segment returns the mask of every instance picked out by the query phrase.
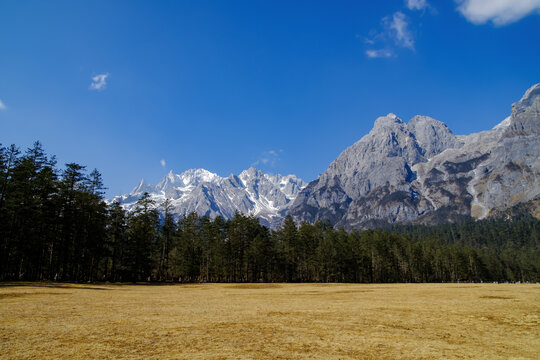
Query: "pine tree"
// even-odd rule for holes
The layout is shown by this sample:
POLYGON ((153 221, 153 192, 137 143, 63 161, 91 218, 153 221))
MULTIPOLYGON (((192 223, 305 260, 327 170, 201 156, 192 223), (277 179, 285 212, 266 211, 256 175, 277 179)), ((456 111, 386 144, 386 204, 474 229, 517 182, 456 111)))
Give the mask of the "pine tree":
POLYGON ((161 206, 164 218, 159 237, 159 252, 158 281, 169 280, 169 256, 176 231, 176 225, 172 213, 173 207, 170 200, 167 198, 161 206))
POLYGON ((115 202, 109 207, 107 230, 107 241, 109 258, 107 262, 106 269, 107 277, 112 281, 119 281, 126 280, 130 277, 129 268, 125 265, 129 263, 126 253, 129 246, 127 234, 127 218, 125 210, 121 206, 119 202, 115 202))
POLYGON ((151 199, 149 194, 145 192, 142 197, 138 200, 134 212, 128 217, 128 243, 126 247, 127 257, 127 266, 129 270, 129 276, 132 281, 145 281, 152 278, 152 271, 155 267, 155 255, 157 248, 157 242, 159 231, 159 218, 157 210, 155 208, 155 202, 151 199))

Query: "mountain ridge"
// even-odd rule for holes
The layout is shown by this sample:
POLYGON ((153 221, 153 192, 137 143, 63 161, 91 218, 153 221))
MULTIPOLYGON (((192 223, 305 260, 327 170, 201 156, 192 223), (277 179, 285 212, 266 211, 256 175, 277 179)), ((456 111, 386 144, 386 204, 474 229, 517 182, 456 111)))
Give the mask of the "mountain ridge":
POLYGON ((174 212, 178 217, 191 212, 212 217, 221 216, 229 219, 237 212, 258 217, 264 225, 274 228, 279 227, 284 217, 289 213, 298 223, 330 220, 333 225, 348 228, 367 228, 396 223, 412 223, 433 224, 466 218, 483 219, 518 204, 537 199, 540 194, 540 92, 540 83, 527 90, 521 99, 513 104, 510 115, 491 129, 467 135, 454 135, 446 124, 429 116, 417 115, 406 122, 392 113, 377 118, 369 132, 342 152, 317 179, 307 183, 294 175, 270 175, 252 167, 238 174, 221 177, 205 169, 189 169, 178 175, 171 171, 156 185, 151 185, 142 180, 130 193, 115 197, 111 201, 118 201, 128 210, 132 209, 136 201, 146 191, 159 204, 168 198, 172 201, 174 212))
POLYGON ((130 193, 114 197, 110 202, 118 201, 128 212, 134 209, 137 200, 147 191, 158 207, 168 198, 171 202, 173 214, 178 218, 193 211, 202 216, 206 215, 212 218, 219 216, 229 219, 237 212, 257 217, 264 225, 274 228, 279 226, 286 211, 298 193, 306 184, 303 180, 293 175, 270 175, 251 167, 236 175, 232 174, 227 177, 223 177, 204 169, 189 169, 179 174, 175 174, 172 170, 156 185, 148 184, 143 178, 139 183, 130 193))
POLYGON ((405 222, 436 222, 437 217, 450 220, 468 216, 478 219, 487 218, 492 210, 498 210, 534 199, 540 192, 540 84, 536 84, 527 91, 520 101, 513 104, 511 115, 492 129, 468 135, 454 135, 445 124, 427 116, 416 115, 407 124, 393 113, 377 118, 371 131, 341 153, 317 179, 309 183, 297 197, 289 212, 298 221, 312 222, 329 218, 334 225, 350 228, 366 228, 375 225, 405 222))

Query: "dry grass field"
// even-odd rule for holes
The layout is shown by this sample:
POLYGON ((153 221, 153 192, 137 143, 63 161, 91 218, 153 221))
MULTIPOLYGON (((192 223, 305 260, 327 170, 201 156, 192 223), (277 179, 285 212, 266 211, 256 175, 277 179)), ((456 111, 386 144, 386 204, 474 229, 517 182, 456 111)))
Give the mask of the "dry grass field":
POLYGON ((0 357, 8 359, 83 359, 87 358, 198 359, 429 359, 437 358, 522 359, 540 359, 540 285, 518 284, 385 284, 369 285, 347 284, 216 284, 194 285, 76 285, 49 283, 0 284, 0 357))

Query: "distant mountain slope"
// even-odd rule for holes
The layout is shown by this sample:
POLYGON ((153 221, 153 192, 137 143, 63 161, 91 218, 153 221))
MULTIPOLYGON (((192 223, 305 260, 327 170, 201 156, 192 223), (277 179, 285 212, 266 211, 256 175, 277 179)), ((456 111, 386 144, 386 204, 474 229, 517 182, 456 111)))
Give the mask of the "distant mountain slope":
POLYGON ((319 219, 328 219, 334 224, 348 228, 362 228, 391 223, 410 222, 434 223, 453 220, 466 216, 481 219, 491 215, 493 210, 501 210, 522 202, 530 201, 540 194, 540 83, 528 90, 520 101, 513 105, 511 116, 491 130, 464 136, 455 136, 445 124, 426 116, 414 116, 407 125, 393 113, 376 120, 373 129, 364 137, 341 153, 339 157, 331 163, 327 170, 300 192, 289 212, 296 220, 313 222, 319 219))
POLYGON ((229 220, 237 212, 254 215, 260 219, 263 224, 272 227, 279 226, 287 210, 306 183, 302 180, 293 175, 268 175, 254 168, 249 168, 237 176, 231 174, 227 179, 203 169, 191 169, 179 174, 175 174, 171 171, 156 185, 149 185, 143 180, 128 194, 117 196, 110 201, 119 201, 125 209, 132 210, 136 201, 147 191, 158 206, 168 198, 173 206, 173 212, 178 216, 195 212, 201 215, 207 215, 213 218, 219 215, 229 220))

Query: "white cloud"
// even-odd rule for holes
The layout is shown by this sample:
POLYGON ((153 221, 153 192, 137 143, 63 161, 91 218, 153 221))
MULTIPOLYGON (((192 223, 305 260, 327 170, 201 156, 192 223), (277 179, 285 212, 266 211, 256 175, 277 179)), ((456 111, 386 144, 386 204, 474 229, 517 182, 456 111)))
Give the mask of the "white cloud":
POLYGON ((414 50, 414 41, 413 36, 408 27, 409 24, 405 15, 400 10, 392 15, 391 19, 386 18, 385 21, 389 28, 390 36, 393 37, 397 45, 414 50))
POLYGON ((0 100, 0 110, 6 110, 6 107, 4 103, 0 100))
MULTIPOLYGON (((385 58, 397 56, 396 47, 403 47, 415 51, 415 40, 413 31, 414 25, 409 17, 402 11, 397 11, 392 14, 381 19, 381 30, 371 30, 368 37, 364 38, 364 42, 369 46, 365 53, 368 58, 385 58), (377 46, 379 49, 372 49, 377 46)), ((436 11, 427 0, 404 0, 405 7, 410 10, 415 10, 422 11, 429 10, 434 15, 436 11)))
POLYGON ((474 24, 483 24, 490 21, 497 26, 503 26, 515 22, 528 15, 535 13, 540 13, 540 0, 456 0, 459 4, 457 10, 469 21, 474 24))
POLYGON ((161 159, 160 162, 161 166, 164 167, 166 166, 166 161, 163 159, 161 159))
POLYGON ((92 82, 90 86, 91 91, 92 90, 102 90, 106 88, 107 82, 106 81, 109 76, 108 72, 104 74, 100 74, 93 77, 92 78, 92 82))
POLYGON ((253 166, 257 166, 261 165, 266 166, 275 167, 277 163, 280 159, 279 154, 284 150, 279 150, 279 152, 274 150, 270 150, 262 153, 259 157, 252 165, 253 166))
POLYGON ((429 5, 426 0, 406 0, 406 5, 408 9, 413 10, 422 10, 428 7, 429 5))
POLYGON ((370 58, 384 58, 391 57, 394 55, 393 54, 390 50, 386 49, 374 50, 371 49, 366 51, 366 55, 370 58))

